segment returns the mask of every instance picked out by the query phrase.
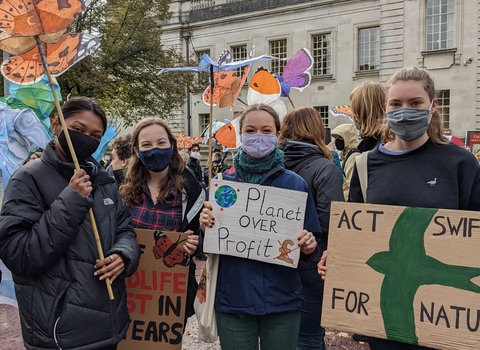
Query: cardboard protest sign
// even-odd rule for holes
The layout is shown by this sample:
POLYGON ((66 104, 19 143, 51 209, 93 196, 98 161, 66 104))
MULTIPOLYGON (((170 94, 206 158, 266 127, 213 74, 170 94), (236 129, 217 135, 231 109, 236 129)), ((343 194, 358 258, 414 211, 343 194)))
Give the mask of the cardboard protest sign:
POLYGON ((167 232, 136 229, 137 240, 142 250, 139 266, 136 272, 126 280, 127 294, 127 305, 131 319, 130 325, 125 339, 119 343, 119 350, 149 350, 170 349, 180 350, 182 346, 182 337, 184 326, 184 320, 189 268, 188 264, 189 259, 182 247, 188 235, 184 233, 167 232))
POLYGON ((297 237, 303 228, 307 193, 303 192, 245 183, 216 180, 211 181, 209 196, 215 218, 215 226, 205 229, 204 252, 228 255, 291 267, 297 267, 300 254, 297 237))
POLYGON ((478 131, 467 131, 466 133, 466 137, 465 141, 466 145, 470 148, 472 152, 476 157, 479 162, 480 162, 480 131, 476 130, 478 131))
POLYGON ((441 349, 480 349, 480 212, 333 202, 331 209, 326 276, 322 316, 322 326, 370 336, 441 349))

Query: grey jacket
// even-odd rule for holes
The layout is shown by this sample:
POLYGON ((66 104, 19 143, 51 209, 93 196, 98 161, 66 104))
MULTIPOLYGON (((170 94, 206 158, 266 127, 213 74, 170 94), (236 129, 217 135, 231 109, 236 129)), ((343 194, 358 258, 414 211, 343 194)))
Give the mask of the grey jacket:
POLYGON ((120 197, 114 180, 96 163, 90 163, 86 170, 91 176, 93 190, 89 199, 67 186, 73 173, 73 164, 61 162, 54 151, 53 140, 46 148, 40 160, 31 161, 14 173, 6 188, 2 210, 0 214, 0 258, 12 272, 18 301, 24 342, 27 349, 60 349, 93 350, 118 343, 126 332, 129 322, 126 302, 125 277, 133 274, 138 265, 140 251, 131 222, 129 209, 120 197), (105 282, 94 276, 94 267, 98 254, 88 211, 93 209, 105 257, 114 253, 121 255, 125 263, 125 269, 122 275, 113 282, 114 301, 109 300, 105 282))

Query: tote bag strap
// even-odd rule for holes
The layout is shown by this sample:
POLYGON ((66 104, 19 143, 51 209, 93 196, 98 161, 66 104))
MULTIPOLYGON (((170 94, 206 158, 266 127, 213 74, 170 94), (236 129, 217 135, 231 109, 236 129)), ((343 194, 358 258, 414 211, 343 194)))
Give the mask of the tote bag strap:
POLYGON ((370 152, 365 152, 355 158, 355 161, 361 189, 363 198, 365 203, 367 203, 366 190, 367 192, 368 184, 368 153, 370 152))

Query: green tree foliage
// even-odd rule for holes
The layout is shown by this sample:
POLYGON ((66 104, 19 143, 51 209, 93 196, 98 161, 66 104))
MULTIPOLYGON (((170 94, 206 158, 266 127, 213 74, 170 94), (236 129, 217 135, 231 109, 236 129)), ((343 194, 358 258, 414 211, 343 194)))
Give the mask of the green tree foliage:
POLYGON ((193 86, 193 73, 171 73, 158 75, 158 69, 186 64, 175 48, 168 48, 161 44, 162 22, 170 17, 169 8, 169 0, 97 0, 90 5, 82 16, 78 17, 70 28, 70 32, 89 32, 100 37, 101 47, 93 55, 79 62, 58 78, 64 99, 68 94, 88 96, 97 99, 108 112, 122 116, 127 126, 146 116, 168 117, 173 109, 182 106, 186 97, 186 89, 193 86))

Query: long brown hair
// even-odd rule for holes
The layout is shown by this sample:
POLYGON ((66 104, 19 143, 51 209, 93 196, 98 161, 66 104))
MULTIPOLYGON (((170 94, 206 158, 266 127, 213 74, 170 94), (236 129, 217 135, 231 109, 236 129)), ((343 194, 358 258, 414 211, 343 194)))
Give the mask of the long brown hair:
POLYGON ((264 111, 270 114, 274 120, 276 131, 277 133, 280 129, 280 120, 278 115, 274 108, 268 105, 264 104, 254 104, 249 106, 244 110, 242 111, 239 117, 239 119, 240 135, 242 129, 244 120, 247 114, 253 111, 264 111))
POLYGON ((300 141, 315 145, 318 147, 326 158, 332 161, 333 159, 331 152, 326 146, 324 142, 326 135, 326 133, 323 121, 319 113, 315 109, 308 107, 302 107, 300 108, 296 108, 287 113, 283 119, 281 125, 279 141, 300 141))
MULTIPOLYGON (((387 82, 387 93, 391 86, 399 81, 418 81, 423 83, 424 88, 428 95, 431 103, 436 97, 436 93, 433 80, 426 70, 416 67, 404 67, 393 74, 387 82)), ((433 143, 439 145, 444 145, 450 143, 444 136, 444 132, 443 121, 438 111, 436 109, 432 114, 431 120, 427 130, 427 133, 433 143)), ((395 134, 386 125, 385 129, 384 138, 384 142, 392 141, 396 138, 395 134)))
POLYGON ((360 133, 361 137, 375 137, 382 133, 385 122, 385 114, 386 92, 385 88, 379 83, 372 81, 365 81, 354 89, 350 94, 350 105, 355 121, 360 128, 360 133))
POLYGON ((149 173, 147 169, 136 155, 134 149, 139 149, 138 141, 140 132, 146 127, 153 125, 160 125, 166 130, 173 152, 172 158, 169 165, 167 177, 160 190, 157 199, 160 202, 164 201, 169 193, 172 186, 178 191, 183 191, 185 179, 181 176, 184 169, 184 163, 178 151, 176 139, 168 125, 164 120, 156 117, 150 117, 141 120, 137 123, 132 133, 132 156, 129 161, 124 183, 120 188, 120 193, 127 205, 138 204, 142 203, 142 188, 149 177, 149 173))

